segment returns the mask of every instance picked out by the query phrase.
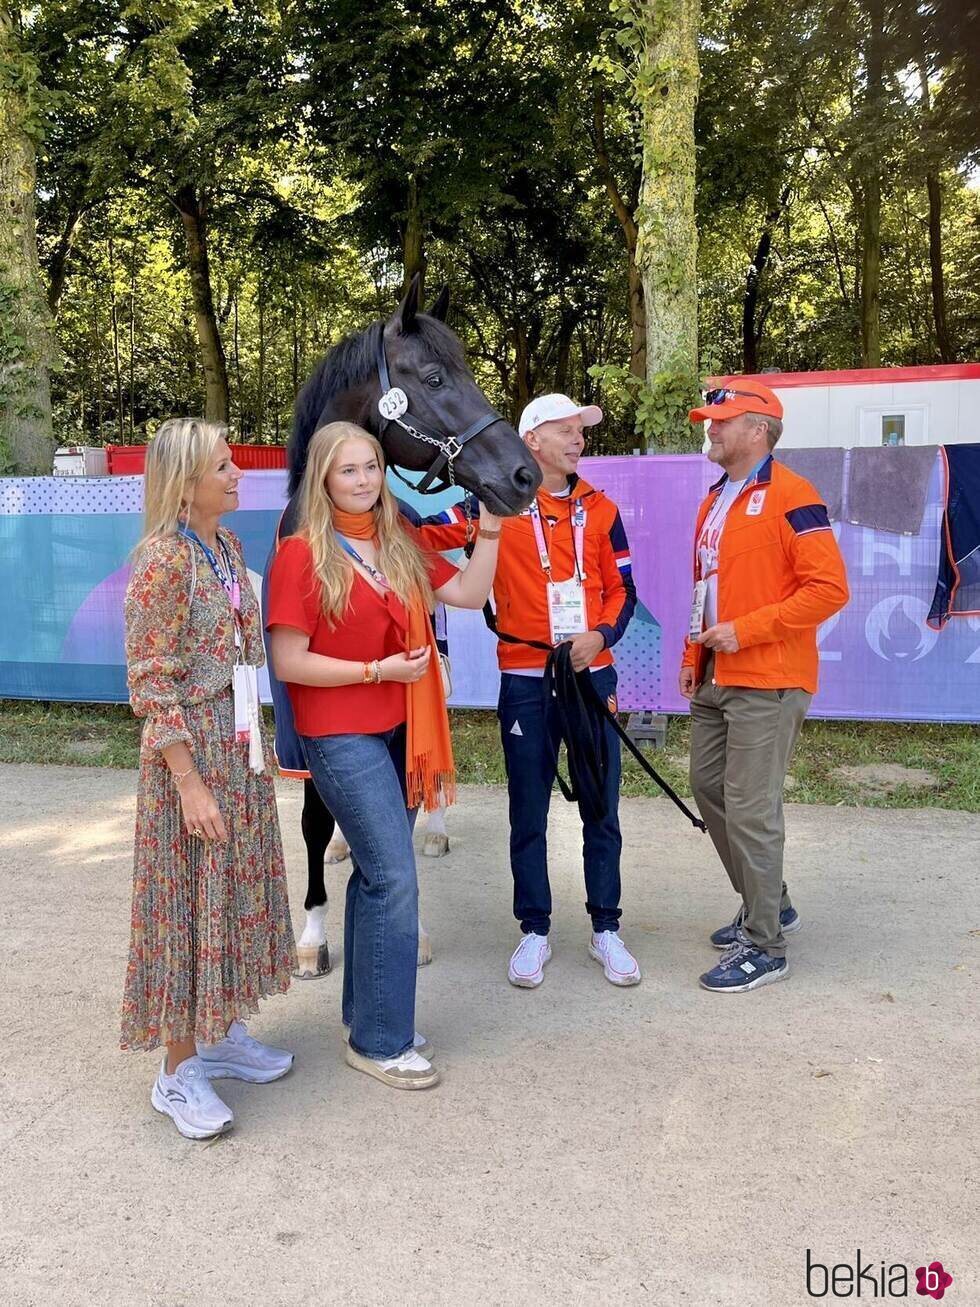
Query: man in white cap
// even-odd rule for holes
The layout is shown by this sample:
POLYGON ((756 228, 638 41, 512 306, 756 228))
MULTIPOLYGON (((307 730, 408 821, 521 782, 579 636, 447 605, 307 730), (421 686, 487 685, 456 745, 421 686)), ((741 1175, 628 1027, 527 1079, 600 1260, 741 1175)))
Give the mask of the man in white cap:
MULTIPOLYGON (((566 395, 547 394, 527 405, 520 418, 518 430, 542 472, 542 488, 526 513, 503 521, 494 592, 498 630, 518 640, 497 643, 501 680, 498 714, 508 777, 511 865, 514 882, 514 911, 523 935, 509 962, 510 983, 527 989, 540 986, 551 951, 549 940, 552 904, 547 861, 547 824, 560 732, 553 703, 545 703, 542 683, 548 646, 569 640, 574 670, 590 668, 597 693, 615 711, 617 678, 610 649, 624 634, 636 604, 628 542, 616 504, 577 476, 577 468, 584 449, 584 429, 603 420, 600 407, 575 405, 566 395)), ((605 815, 599 821, 582 812, 586 905, 593 926, 588 950, 612 983, 625 987, 640 982, 640 968, 619 936, 621 838, 618 817, 621 760, 619 740, 611 726, 604 726, 609 756, 604 782, 605 815)), ((458 508, 445 515, 448 527, 425 531, 430 547, 448 549, 463 542, 463 514, 458 508)))

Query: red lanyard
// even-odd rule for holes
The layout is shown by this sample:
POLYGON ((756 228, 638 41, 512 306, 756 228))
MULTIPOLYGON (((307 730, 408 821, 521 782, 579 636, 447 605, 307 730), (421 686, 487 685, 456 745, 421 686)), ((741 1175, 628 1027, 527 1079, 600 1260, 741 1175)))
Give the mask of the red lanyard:
MULTIPOLYGON (((575 567, 579 580, 583 582, 585 578, 584 555, 584 538, 586 514, 580 497, 574 501, 571 518, 575 567)), ((537 498, 534 498, 528 510, 531 519, 542 569, 551 582, 551 561, 545 539, 537 498)))

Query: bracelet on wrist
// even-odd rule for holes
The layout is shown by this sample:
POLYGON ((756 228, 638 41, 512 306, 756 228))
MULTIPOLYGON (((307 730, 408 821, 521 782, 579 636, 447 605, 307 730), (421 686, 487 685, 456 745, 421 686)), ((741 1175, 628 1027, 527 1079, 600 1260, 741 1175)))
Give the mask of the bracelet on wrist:
POLYGON ((369 684, 373 682, 373 665, 369 662, 365 662, 362 667, 362 684, 369 684))
POLYGON ((197 770, 195 765, 192 764, 189 768, 181 772, 172 771, 171 774, 174 784, 179 788, 182 782, 197 770))
POLYGON ((373 664, 373 683, 378 684, 382 682, 382 670, 380 660, 375 660, 373 664))
POLYGON ((501 535, 501 528, 494 531, 489 531, 481 529, 480 534, 480 538, 491 540, 499 539, 501 535))

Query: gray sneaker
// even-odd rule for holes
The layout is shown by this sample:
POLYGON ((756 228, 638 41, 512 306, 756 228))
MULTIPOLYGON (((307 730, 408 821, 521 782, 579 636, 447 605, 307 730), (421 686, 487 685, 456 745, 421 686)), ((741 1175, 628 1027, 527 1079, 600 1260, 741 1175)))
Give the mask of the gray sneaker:
POLYGON ((412 1049, 393 1058, 375 1059, 360 1054, 348 1044, 345 1050, 345 1059, 350 1066, 367 1074, 392 1087, 412 1090, 429 1088, 439 1083, 440 1073, 430 1062, 412 1049))

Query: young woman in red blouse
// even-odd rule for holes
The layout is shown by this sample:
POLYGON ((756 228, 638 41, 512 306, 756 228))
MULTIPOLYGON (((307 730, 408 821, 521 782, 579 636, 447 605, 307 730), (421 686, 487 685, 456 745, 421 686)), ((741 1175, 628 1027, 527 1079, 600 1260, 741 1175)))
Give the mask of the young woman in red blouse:
POLYGON ((427 1042, 415 1032, 418 914, 412 819, 417 806, 436 807, 441 793, 453 801, 455 777, 447 713, 429 613, 434 599, 460 608, 481 608, 488 597, 496 564, 500 521, 482 508, 479 539, 465 572, 421 548, 386 484, 381 446, 371 435, 348 422, 323 426, 312 438, 300 498, 298 532, 282 542, 270 572, 266 618, 276 676, 286 685, 313 781, 349 839, 353 867, 346 898, 343 1020, 349 1031, 347 1063, 397 1088, 426 1088, 439 1080, 427 1042))

